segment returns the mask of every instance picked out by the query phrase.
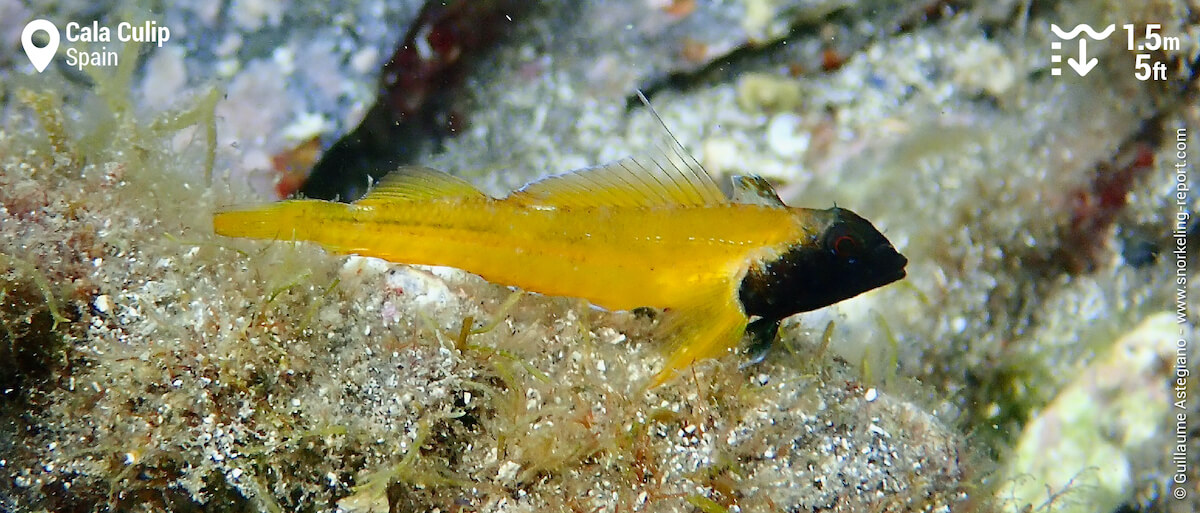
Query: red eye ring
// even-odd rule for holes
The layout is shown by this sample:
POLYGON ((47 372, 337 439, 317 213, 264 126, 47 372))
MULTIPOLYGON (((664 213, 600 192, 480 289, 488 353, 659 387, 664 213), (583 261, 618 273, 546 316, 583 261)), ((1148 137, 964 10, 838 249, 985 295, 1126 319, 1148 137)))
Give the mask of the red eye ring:
POLYGON ((858 242, 850 235, 846 234, 838 237, 833 244, 833 249, 836 254, 844 256, 848 256, 857 253, 858 247, 858 242), (842 246, 847 243, 849 247, 842 246))

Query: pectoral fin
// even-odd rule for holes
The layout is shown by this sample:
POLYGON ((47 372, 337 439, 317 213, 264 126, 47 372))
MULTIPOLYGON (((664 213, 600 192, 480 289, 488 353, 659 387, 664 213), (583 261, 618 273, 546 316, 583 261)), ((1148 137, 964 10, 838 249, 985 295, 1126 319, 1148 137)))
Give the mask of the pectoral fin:
POLYGON ((667 311, 659 329, 662 336, 672 341, 672 348, 665 365, 652 380, 651 387, 655 387, 668 381, 681 371, 700 361, 720 356, 740 342, 747 326, 749 320, 734 301, 724 301, 717 303, 698 304, 667 311))

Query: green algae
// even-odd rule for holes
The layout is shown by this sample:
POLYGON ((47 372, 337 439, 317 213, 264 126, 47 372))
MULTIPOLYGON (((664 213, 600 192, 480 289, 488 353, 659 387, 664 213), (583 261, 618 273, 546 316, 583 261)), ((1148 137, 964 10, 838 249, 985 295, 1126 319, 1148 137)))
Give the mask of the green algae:
POLYGON ((1179 327, 1166 312, 1149 317, 1114 343, 1097 359, 1078 371, 1066 387, 1024 427, 1004 470, 1005 483, 995 492, 1007 511, 1037 511, 1075 513, 1114 510, 1133 498, 1134 477, 1140 470, 1128 455, 1162 452, 1155 447, 1156 433, 1166 432, 1170 412, 1168 374, 1161 362, 1172 357, 1179 327))
MULTIPOLYGON (((50 330, 57 330, 60 323, 70 322, 68 318, 63 314, 59 299, 44 274, 39 271, 34 265, 17 257, 0 253, 0 265, 13 269, 19 270, 33 282, 45 301, 45 306, 54 321, 50 330)), ((10 293, 6 289, 5 294, 10 293)))

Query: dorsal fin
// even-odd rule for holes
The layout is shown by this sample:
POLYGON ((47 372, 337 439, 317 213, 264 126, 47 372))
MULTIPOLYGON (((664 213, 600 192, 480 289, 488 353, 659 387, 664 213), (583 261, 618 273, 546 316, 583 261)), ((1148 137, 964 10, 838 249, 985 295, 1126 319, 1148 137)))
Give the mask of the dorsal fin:
POLYGON ((728 203, 727 199, 710 175, 681 145, 641 93, 638 93, 663 131, 655 140, 653 149, 642 156, 630 157, 607 164, 553 176, 528 184, 509 197, 517 200, 541 205, 586 207, 609 206, 644 207, 665 206, 701 206, 728 203))
POLYGON ((359 205, 403 201, 429 200, 447 198, 487 198, 485 194, 463 179, 431 168, 418 166, 401 167, 385 176, 362 198, 354 203, 359 205))
POLYGON ((586 207, 611 206, 636 207, 672 206, 698 206, 719 204, 728 201, 711 180, 706 183, 688 180, 664 160, 630 157, 605 165, 578 170, 532 182, 514 193, 509 197, 522 201, 540 205, 586 207))
POLYGON ((776 207, 787 207, 778 196, 774 189, 767 180, 759 176, 739 176, 732 177, 733 191, 731 200, 736 203, 776 207))

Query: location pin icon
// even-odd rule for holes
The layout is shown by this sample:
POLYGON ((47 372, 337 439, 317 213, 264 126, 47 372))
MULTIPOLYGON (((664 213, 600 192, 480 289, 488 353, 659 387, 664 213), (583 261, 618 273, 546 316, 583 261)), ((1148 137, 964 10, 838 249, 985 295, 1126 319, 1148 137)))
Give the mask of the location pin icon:
POLYGON ((23 48, 34 67, 39 73, 43 72, 55 55, 60 41, 60 37, 57 27, 50 21, 43 19, 37 19, 28 23, 24 28, 21 36, 23 48), (33 34, 39 30, 48 33, 48 44, 40 48, 33 43, 33 34))

